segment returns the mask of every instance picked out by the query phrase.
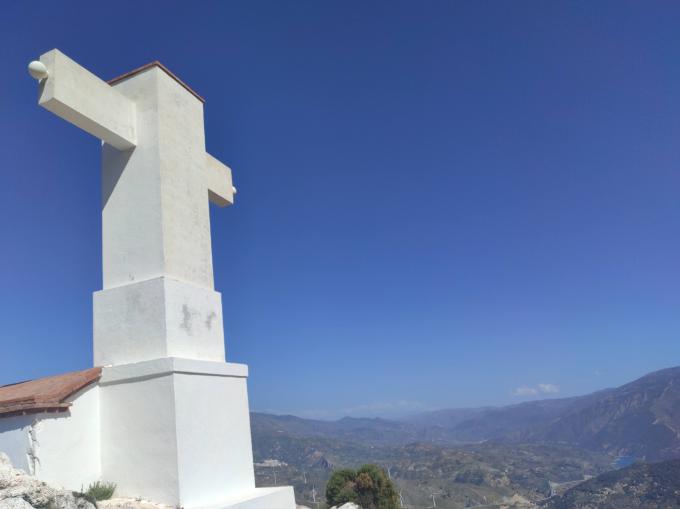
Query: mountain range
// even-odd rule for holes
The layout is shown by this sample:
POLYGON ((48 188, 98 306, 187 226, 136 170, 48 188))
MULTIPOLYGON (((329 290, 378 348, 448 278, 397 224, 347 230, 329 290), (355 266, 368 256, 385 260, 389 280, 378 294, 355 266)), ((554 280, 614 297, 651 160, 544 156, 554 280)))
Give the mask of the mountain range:
MULTIPOLYGON (((589 494, 609 493, 604 486, 613 479, 598 480, 614 468, 635 461, 650 462, 680 457, 680 367, 657 371, 620 387, 578 397, 534 401, 509 406, 445 410, 423 413, 398 420, 371 418, 344 418, 333 422, 259 413, 251 414, 257 483, 261 486, 293 484, 298 502, 311 506, 323 498, 324 486, 334 468, 359 466, 364 463, 377 463, 387 470, 402 494, 405 507, 432 507, 434 494, 439 508, 456 509, 468 507, 513 507, 534 508, 549 502, 562 503, 546 507, 591 507, 587 505, 568 505, 571 497, 585 503, 589 494)), ((680 479, 675 481, 675 488, 655 485, 653 480, 666 478, 650 473, 647 482, 635 484, 627 477, 616 486, 628 486, 641 498, 647 489, 666 496, 676 488, 680 493, 680 479)))
POLYGON ((446 445, 458 445, 491 441, 510 443, 545 443, 567 445, 612 455, 631 456, 650 461, 680 457, 680 366, 654 372, 618 388, 599 391, 585 396, 534 401, 502 407, 490 407, 444 410, 423 413, 399 420, 372 418, 345 418, 335 421, 323 421, 256 413, 251 415, 254 432, 280 432, 299 437, 322 437, 375 446, 392 446, 418 442, 446 445))

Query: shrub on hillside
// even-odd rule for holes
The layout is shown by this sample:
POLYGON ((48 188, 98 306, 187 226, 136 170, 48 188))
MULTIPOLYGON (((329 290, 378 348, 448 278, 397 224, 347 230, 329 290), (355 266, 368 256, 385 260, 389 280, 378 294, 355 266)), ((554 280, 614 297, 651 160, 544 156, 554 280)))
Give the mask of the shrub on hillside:
POLYGON ((86 496, 91 498, 97 501, 101 501, 111 499, 114 493, 116 488, 116 484, 112 483, 106 483, 98 481, 89 486, 87 491, 85 493, 86 496))
POLYGON ((392 481, 388 477, 383 469, 375 465, 369 465, 362 466, 358 471, 347 469, 335 471, 327 483, 326 494, 327 503, 331 506, 339 506, 348 502, 353 502, 359 505, 364 509, 399 509, 398 497, 392 481))

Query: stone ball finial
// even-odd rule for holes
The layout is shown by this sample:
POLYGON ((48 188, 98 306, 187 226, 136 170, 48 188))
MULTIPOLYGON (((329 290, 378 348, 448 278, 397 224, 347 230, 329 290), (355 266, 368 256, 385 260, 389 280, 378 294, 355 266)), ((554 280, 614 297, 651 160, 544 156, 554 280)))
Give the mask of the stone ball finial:
POLYGON ((49 73, 46 66, 42 62, 38 61, 31 61, 28 66, 28 72, 33 78, 37 80, 41 80, 47 78, 49 73))

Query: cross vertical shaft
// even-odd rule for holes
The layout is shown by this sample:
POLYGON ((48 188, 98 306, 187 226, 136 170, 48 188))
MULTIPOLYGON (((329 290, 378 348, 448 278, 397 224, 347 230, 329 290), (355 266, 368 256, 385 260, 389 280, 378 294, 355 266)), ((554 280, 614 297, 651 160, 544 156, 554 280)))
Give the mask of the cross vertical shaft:
POLYGON ((102 161, 102 216, 103 290, 94 294, 94 365, 114 365, 164 357, 177 357, 216 361, 225 361, 221 297, 214 289, 209 211, 209 200, 223 207, 234 202, 231 170, 205 151, 203 100, 159 63, 146 66, 115 80, 112 86, 98 78, 55 49, 41 57, 49 76, 41 82, 40 105, 103 140, 102 161))

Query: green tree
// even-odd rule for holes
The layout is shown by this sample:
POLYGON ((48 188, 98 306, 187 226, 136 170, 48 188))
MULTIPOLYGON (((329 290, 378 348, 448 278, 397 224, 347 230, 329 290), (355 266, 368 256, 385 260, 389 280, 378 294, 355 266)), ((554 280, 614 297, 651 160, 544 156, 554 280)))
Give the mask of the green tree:
POLYGON ((335 471, 327 483, 326 494, 327 503, 331 506, 352 502, 356 503, 364 509, 399 509, 398 497, 392 481, 388 477, 383 469, 375 465, 364 465, 357 471, 346 469, 335 471))
POLYGON ((358 500, 354 484, 356 477, 356 472, 349 469, 342 469, 334 472, 326 485, 326 497, 328 504, 332 506, 342 504, 349 502, 357 502, 358 500))

